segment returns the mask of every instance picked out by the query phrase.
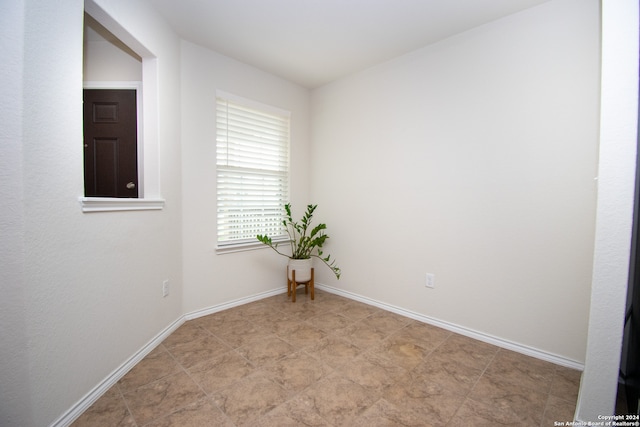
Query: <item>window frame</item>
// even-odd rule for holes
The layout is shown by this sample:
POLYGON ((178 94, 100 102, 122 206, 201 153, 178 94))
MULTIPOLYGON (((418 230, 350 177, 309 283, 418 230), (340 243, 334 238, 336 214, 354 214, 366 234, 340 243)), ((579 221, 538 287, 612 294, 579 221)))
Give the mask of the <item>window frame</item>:
POLYGON ((97 4, 95 0, 84 0, 84 11, 141 58, 142 74, 142 82, 136 81, 82 81, 83 87, 89 89, 96 88, 91 85, 98 84, 102 88, 115 89, 119 88, 130 89, 132 85, 138 85, 137 90, 138 140, 137 145, 138 155, 138 198, 132 199, 110 198, 99 198, 80 196, 78 200, 82 213, 142 210, 164 210, 165 200, 162 196, 160 186, 159 137, 158 60, 155 54, 131 35, 129 31, 97 4))
MULTIPOLYGON (((288 128, 286 146, 286 191, 282 205, 282 213, 281 220, 285 219, 284 203, 288 202, 290 196, 291 186, 291 169, 290 165, 291 149, 291 112, 287 110, 246 98, 220 90, 216 90, 215 95, 215 112, 216 116, 215 129, 215 148, 216 152, 215 163, 216 185, 216 253, 220 254, 259 249, 266 248, 255 237, 221 242, 219 239, 220 235, 219 230, 220 224, 218 216, 219 204, 219 194, 220 186, 218 172, 219 168, 218 161, 218 121, 217 117, 218 111, 218 99, 221 98, 229 102, 266 114, 270 114, 275 116, 286 117, 288 124, 288 128)), ((271 236, 275 242, 285 242, 289 239, 283 229, 283 234, 278 236, 271 236)))

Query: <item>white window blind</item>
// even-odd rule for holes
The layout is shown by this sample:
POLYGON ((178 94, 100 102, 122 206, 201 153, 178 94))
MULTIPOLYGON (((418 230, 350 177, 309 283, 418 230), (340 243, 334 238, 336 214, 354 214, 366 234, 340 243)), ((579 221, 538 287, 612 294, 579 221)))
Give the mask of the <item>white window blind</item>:
POLYGON ((255 237, 258 233, 268 235, 273 238, 284 237, 286 232, 282 223, 285 213, 283 207, 289 200, 289 129, 290 117, 289 113, 265 106, 256 107, 248 101, 244 103, 228 97, 218 95, 216 120, 217 130, 216 142, 217 146, 217 242, 220 247, 256 241, 255 237))

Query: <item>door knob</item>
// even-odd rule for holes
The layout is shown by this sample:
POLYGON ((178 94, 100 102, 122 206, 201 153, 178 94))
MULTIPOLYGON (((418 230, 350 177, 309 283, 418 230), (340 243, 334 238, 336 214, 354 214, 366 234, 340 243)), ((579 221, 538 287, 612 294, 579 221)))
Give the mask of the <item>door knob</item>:
POLYGON ((134 189, 136 186, 136 184, 132 182, 130 182, 126 184, 126 188, 129 189, 134 189))

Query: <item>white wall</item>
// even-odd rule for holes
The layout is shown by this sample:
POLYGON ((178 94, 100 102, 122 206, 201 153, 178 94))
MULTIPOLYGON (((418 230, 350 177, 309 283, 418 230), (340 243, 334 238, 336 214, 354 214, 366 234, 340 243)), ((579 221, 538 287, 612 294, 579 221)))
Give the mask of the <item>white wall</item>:
POLYGON ((182 104, 183 213, 184 271, 184 312, 189 313, 263 292, 285 287, 285 271, 286 259, 266 249, 220 255, 215 254, 216 240, 215 107, 216 90, 220 90, 291 112, 291 201, 299 211, 308 203, 309 181, 308 165, 309 161, 309 94, 308 90, 194 44, 182 42, 182 104))
POLYGON ((84 33, 83 70, 83 77, 85 81, 142 81, 142 63, 140 57, 133 52, 118 40, 114 40, 110 34, 104 34, 105 30, 92 18, 86 14, 85 19, 84 33))
POLYGON ((339 282, 327 271, 320 271, 319 282, 446 322, 565 358, 569 362, 584 363, 593 251, 598 136, 599 42, 599 1, 556 0, 472 30, 326 86, 312 92, 312 197, 326 217, 332 240, 331 247, 344 272, 339 282), (424 288, 426 272, 435 273, 435 290, 424 288))
POLYGON ((632 219, 635 183, 638 115, 638 2, 633 0, 613 0, 602 3, 602 87, 598 202, 593 279, 589 325, 589 334, 585 365, 576 414, 577 420, 597 422, 599 415, 610 415, 614 413, 620 358, 626 300, 632 229, 632 219))
POLYGON ((117 15, 117 20, 163 61, 158 68, 163 85, 159 89, 161 125, 159 147, 160 173, 166 206, 163 211, 82 214, 77 198, 83 194, 82 151, 82 50, 84 6, 82 0, 55 2, 43 0, 25 0, 9 7, 2 2, 3 29, 17 45, 6 52, 11 59, 8 76, 2 78, 3 102, 11 113, 2 117, 12 123, 3 134, 2 154, 11 164, 2 186, 12 190, 2 205, 3 230, 10 230, 8 246, 2 245, 3 251, 12 251, 9 257, 3 257, 3 276, 7 260, 11 266, 3 280, 2 331, 10 331, 8 342, 2 343, 2 425, 44 426, 52 423, 156 335, 181 315, 180 163, 179 136, 179 45, 175 36, 147 11, 130 1, 105 1, 105 9, 117 15), (165 277, 175 281, 175 292, 168 298, 161 297, 161 283, 165 277))
POLYGON ((6 426, 23 424, 34 425, 30 412, 31 402, 27 385, 29 376, 28 366, 25 362, 28 356, 28 338, 26 334, 26 305, 24 263, 25 210, 22 202, 24 183, 23 176, 22 153, 23 75, 24 59, 22 55, 24 35, 24 1, 0 2, 0 40, 0 73, 3 77, 0 81, 0 123, 0 195, 3 207, 0 211, 0 288, 2 294, 0 301, 0 393, 0 425, 6 426))

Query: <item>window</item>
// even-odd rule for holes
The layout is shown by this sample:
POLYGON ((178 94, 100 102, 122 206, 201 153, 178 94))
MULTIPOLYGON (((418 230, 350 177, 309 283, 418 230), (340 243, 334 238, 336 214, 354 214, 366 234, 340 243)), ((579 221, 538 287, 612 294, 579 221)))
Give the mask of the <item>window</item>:
POLYGON ((217 159, 217 242, 220 249, 256 242, 255 235, 264 234, 276 239, 286 237, 286 231, 282 223, 284 218, 284 205, 289 200, 289 137, 290 113, 276 108, 263 105, 219 92, 217 98, 216 124, 217 128, 216 147, 217 159))
MULTIPOLYGON (((98 188, 87 192, 78 198, 83 212, 97 212, 163 209, 165 201, 161 198, 158 150, 158 103, 157 99, 158 85, 158 69, 157 58, 145 46, 141 44, 123 27, 92 0, 85 0, 85 36, 83 54, 83 89, 120 90, 135 91, 135 113, 128 114, 132 120, 135 115, 136 141, 136 152, 131 151, 126 155, 130 159, 134 159, 133 166, 122 175, 120 169, 116 180, 120 189, 110 193, 103 190, 110 184, 108 180, 88 187, 98 188), (145 91, 141 90, 143 80, 145 91)), ((105 176, 100 172, 121 168, 119 162, 109 161, 123 155, 118 144, 109 144, 109 138, 104 138, 97 146, 99 153, 89 153, 88 159, 96 159, 99 177, 105 176)), ((120 117, 123 111, 119 108, 102 105, 96 109, 95 114, 101 118, 103 122, 111 117, 120 117)))

